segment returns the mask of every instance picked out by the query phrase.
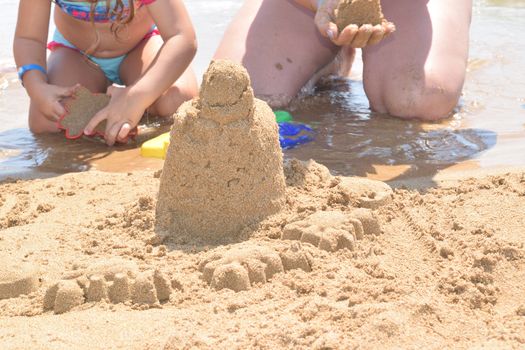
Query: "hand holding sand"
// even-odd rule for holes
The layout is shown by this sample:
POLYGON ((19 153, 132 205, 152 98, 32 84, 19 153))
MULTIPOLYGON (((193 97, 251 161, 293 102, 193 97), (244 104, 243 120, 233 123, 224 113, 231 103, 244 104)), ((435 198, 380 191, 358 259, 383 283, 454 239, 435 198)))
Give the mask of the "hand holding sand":
POLYGON ((349 46, 355 48, 361 48, 378 43, 390 34, 395 31, 395 25, 385 19, 381 11, 379 0, 321 0, 315 16, 315 23, 322 35, 331 39, 334 44, 341 46, 349 46))
POLYGON ((85 128, 84 133, 89 136, 93 134, 95 129, 101 122, 106 121, 106 126, 104 136, 106 143, 110 146, 118 142, 126 142, 131 131, 136 127, 145 111, 145 107, 140 104, 140 99, 133 98, 130 93, 130 87, 122 88, 110 86, 107 91, 107 95, 112 96, 108 105, 94 116, 85 128))
POLYGON ((41 112, 45 118, 55 123, 66 112, 62 103, 63 100, 72 96, 78 85, 70 87, 65 87, 49 84, 41 84, 36 89, 28 90, 32 99, 33 99, 37 110, 41 112))

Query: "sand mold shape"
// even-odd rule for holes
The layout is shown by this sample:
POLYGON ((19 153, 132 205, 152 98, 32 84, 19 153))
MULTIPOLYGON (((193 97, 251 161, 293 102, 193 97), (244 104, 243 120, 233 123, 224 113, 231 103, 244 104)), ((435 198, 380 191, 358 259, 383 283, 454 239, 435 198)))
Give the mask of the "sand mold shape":
MULTIPOLYGON (((65 115, 60 118, 57 125, 60 129, 65 130, 65 136, 69 139, 77 139, 84 135, 84 129, 92 118, 101 110, 109 104, 110 96, 100 93, 91 93, 87 88, 80 86, 75 91, 72 97, 66 101, 64 106, 66 110, 65 115)), ((104 120, 96 126, 91 136, 104 136, 106 125, 106 121, 104 120)), ((130 137, 137 133, 136 128, 130 132, 130 137)))
POLYGON ((362 208, 375 209, 388 204, 392 201, 393 196, 393 192, 390 186, 383 182, 364 178, 352 177, 341 177, 338 186, 337 184, 338 189, 346 192, 357 199, 358 206, 362 208))
POLYGON ((318 248, 331 252, 343 249, 354 250, 355 241, 362 239, 364 234, 380 234, 381 230, 377 219, 373 213, 367 209, 356 209, 351 212, 347 213, 339 211, 322 211, 314 213, 304 219, 287 224, 283 230, 282 239, 289 240, 298 240, 305 243, 309 243, 318 248))
POLYGON ((177 112, 171 134, 170 144, 162 173, 156 212, 156 233, 163 235, 170 235, 179 242, 220 243, 237 240, 245 227, 252 225, 281 210, 285 200, 285 186, 282 163, 282 153, 279 143, 278 129, 273 112, 266 103, 254 98, 247 71, 241 66, 229 61, 220 60, 212 62, 204 76, 199 97, 182 105, 177 112))
POLYGON ((223 252, 211 252, 199 265, 199 269, 203 274, 203 279, 213 288, 217 290, 227 288, 237 292, 250 289, 252 285, 260 283, 267 283, 275 274, 294 269, 301 269, 310 273, 313 259, 309 252, 297 243, 278 250, 266 246, 245 243, 229 249, 223 252))
POLYGON ((29 268, 24 266, 9 266, 1 263, 0 270, 0 300, 7 299, 29 294, 37 290, 40 284, 38 274, 35 270, 29 268))
MULTIPOLYGON (((66 111, 65 115, 61 117, 58 123, 58 128, 65 130, 66 139, 76 139, 81 137, 84 133, 84 129, 89 122, 95 115, 95 114, 108 105, 110 98, 108 95, 99 93, 97 94, 91 93, 86 87, 78 87, 75 91, 72 97, 65 102, 65 106, 66 111)), ((106 128, 106 122, 102 121, 94 130, 95 134, 103 136, 106 128)))
POLYGON ((134 304, 152 306, 168 300, 172 291, 171 282, 160 270, 140 272, 135 264, 129 261, 116 259, 95 264, 84 270, 74 272, 65 276, 63 280, 59 281, 48 288, 45 295, 43 306, 45 310, 52 310, 57 314, 66 312, 87 302, 97 302, 104 301, 116 304, 130 302, 134 304))
POLYGON ((335 14, 335 22, 339 30, 342 31, 347 26, 353 24, 360 26, 364 24, 368 24, 375 25, 382 24, 385 19, 381 7, 380 0, 342 0, 339 4, 335 14))

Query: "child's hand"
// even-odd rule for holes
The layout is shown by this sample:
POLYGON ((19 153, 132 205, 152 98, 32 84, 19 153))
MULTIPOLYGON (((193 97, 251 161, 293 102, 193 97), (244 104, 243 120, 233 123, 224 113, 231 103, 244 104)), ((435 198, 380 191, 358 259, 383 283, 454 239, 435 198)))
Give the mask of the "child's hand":
POLYGON ((93 117, 84 130, 84 134, 88 135, 92 135, 95 128, 101 121, 106 120, 106 128, 104 136, 107 144, 111 146, 116 142, 126 142, 129 133, 138 123, 144 113, 145 109, 139 102, 140 100, 131 96, 129 87, 125 88, 110 86, 106 93, 112 97, 107 107, 101 110, 93 117))
POLYGON ((38 109, 49 121, 55 122, 67 112, 61 103, 61 100, 72 96, 78 86, 78 85, 70 87, 64 87, 48 84, 42 84, 35 87, 30 91, 30 96, 38 109))
POLYGON ((350 25, 346 27, 339 33, 336 25, 334 22, 334 14, 339 4, 339 0, 322 0, 315 16, 315 24, 322 35, 329 38, 333 43, 339 46, 349 46, 355 48, 361 48, 378 43, 391 33, 395 31, 395 24, 385 21, 382 24, 373 26, 369 24, 365 24, 360 27, 356 25, 350 25))

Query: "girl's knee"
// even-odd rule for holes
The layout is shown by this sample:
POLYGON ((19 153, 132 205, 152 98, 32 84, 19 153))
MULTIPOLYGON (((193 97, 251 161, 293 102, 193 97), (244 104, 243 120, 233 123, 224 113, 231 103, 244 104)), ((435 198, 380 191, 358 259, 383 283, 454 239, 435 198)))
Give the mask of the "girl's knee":
POLYGON ((169 117, 173 115, 177 110, 180 105, 184 102, 190 100, 198 95, 198 88, 196 83, 194 84, 175 84, 170 88, 156 101, 152 107, 153 113, 161 117, 169 117))
POLYGON ((38 134, 55 133, 59 132, 58 126, 54 123, 45 118, 43 115, 38 112, 33 112, 31 111, 29 115, 28 122, 29 130, 34 134, 38 134))

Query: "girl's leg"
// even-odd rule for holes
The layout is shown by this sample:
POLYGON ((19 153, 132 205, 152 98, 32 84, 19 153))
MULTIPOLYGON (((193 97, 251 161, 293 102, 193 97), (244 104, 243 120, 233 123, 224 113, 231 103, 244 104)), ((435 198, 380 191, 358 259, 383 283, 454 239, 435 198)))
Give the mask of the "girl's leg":
MULTIPOLYGON (((154 115, 165 117, 171 117, 182 103, 192 98, 198 94, 198 87, 194 72, 189 66, 181 77, 162 95, 148 108, 148 112, 154 115)), ((140 78, 147 70, 157 55, 163 43, 161 36, 157 35, 143 41, 127 55, 121 65, 120 70, 121 78, 126 85, 132 84, 140 78)))
MULTIPOLYGON (((105 92, 109 82, 102 71, 96 66, 92 64, 80 53, 72 49, 60 47, 51 52, 47 63, 49 84, 67 87, 73 86, 76 84, 81 84, 93 92, 105 92)), ((29 112, 29 128, 34 133, 40 133, 59 132, 55 122, 49 121, 36 107, 31 101, 29 112)))
POLYGON ((472 8, 472 0, 382 0, 383 10, 386 18, 395 23, 397 29, 395 33, 380 43, 363 50, 365 90, 373 110, 404 118, 418 118, 426 120, 435 120, 447 117, 456 105, 461 92, 465 77, 468 54, 470 21, 472 8))
POLYGON ((285 105, 291 100, 314 74, 333 60, 338 49, 327 40, 320 35, 313 21, 313 13, 290 0, 247 0, 229 26, 215 54, 215 58, 228 59, 241 63, 246 67, 251 77, 252 84, 256 95, 261 98, 267 99, 275 105, 285 105))

